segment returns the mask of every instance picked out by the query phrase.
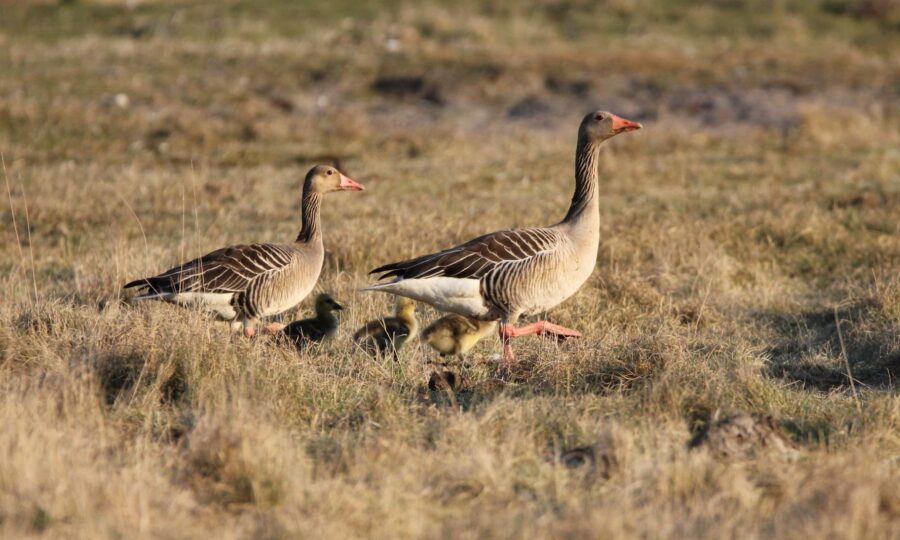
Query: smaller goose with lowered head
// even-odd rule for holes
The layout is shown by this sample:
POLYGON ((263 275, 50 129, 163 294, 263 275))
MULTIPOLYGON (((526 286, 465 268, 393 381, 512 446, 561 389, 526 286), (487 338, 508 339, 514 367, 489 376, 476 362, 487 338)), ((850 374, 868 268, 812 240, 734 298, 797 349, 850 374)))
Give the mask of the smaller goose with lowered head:
POLYGON ((380 266, 369 272, 393 280, 370 286, 364 290, 381 291, 403 296, 427 303, 440 310, 482 320, 499 320, 504 359, 509 366, 516 360, 509 339, 522 336, 547 333, 560 337, 579 337, 579 332, 545 321, 514 327, 520 316, 545 312, 573 295, 589 277, 595 267, 600 236, 599 190, 598 166, 602 142, 621 133, 642 128, 640 124, 604 111, 596 111, 585 116, 579 127, 575 163, 575 190, 568 212, 562 221, 552 226, 499 231, 481 236, 458 246, 408 260, 380 266))
MULTIPOLYGON (((195 306, 211 312, 221 320, 230 321, 235 328, 242 328, 245 335, 251 338, 256 332, 255 324, 257 319, 282 313, 296 306, 311 292, 319 277, 324 261, 324 250, 320 222, 320 205, 325 194, 337 191, 362 191, 364 187, 330 166, 317 165, 306 174, 302 190, 302 227, 294 243, 265 243, 231 246, 219 249, 152 277, 137 279, 126 284, 124 288, 137 288, 139 294, 131 300, 160 300, 184 306, 195 306)), ((273 323, 265 328, 271 334, 284 328, 283 324, 273 323)))

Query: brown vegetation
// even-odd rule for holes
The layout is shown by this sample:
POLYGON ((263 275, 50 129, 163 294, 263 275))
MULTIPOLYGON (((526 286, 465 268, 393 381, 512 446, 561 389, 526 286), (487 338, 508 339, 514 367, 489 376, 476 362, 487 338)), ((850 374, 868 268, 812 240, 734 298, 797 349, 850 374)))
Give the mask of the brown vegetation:
MULTIPOLYGON (((817 1, 539 0, 453 3, 333 2, 77 2, 0 4, 0 148, 8 205, 0 213, 0 527, 5 536, 104 537, 783 537, 895 538, 900 527, 900 407, 896 387, 900 363, 900 60, 895 1, 817 1), (465 371, 431 379, 434 352, 411 340, 397 361, 369 359, 352 345, 352 329, 390 310, 390 298, 357 292, 370 268, 504 227, 550 223, 560 218, 571 195, 575 128, 583 113, 599 106, 642 122, 645 130, 609 143, 603 154, 602 244, 596 272, 582 290, 549 317, 586 335, 563 343, 535 338, 518 342, 519 369, 505 376, 491 360, 499 341, 487 337, 470 353, 465 371), (121 284, 228 243, 293 239, 298 225, 299 181, 312 162, 334 162, 369 189, 323 208, 326 260, 320 286, 347 305, 336 338, 302 352, 265 340, 246 340, 208 317, 167 305, 121 303, 121 284), (695 434, 718 430, 737 411, 748 432, 774 425, 796 456, 755 450, 734 460, 688 447, 695 434)), ((312 297, 285 321, 311 314, 312 297)), ((439 315, 420 307, 423 326, 439 315)))

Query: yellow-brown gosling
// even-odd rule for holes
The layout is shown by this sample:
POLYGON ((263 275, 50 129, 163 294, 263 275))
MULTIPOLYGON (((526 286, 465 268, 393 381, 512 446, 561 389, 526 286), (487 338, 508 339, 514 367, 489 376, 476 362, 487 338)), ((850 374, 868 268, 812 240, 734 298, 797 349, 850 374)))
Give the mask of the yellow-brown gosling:
POLYGON ((442 356, 456 355, 462 360, 464 356, 476 343, 489 334, 495 331, 497 321, 482 321, 455 314, 450 314, 437 320, 423 330, 421 337, 424 341, 442 356))
POLYGON ((374 356, 391 352, 396 360, 398 351, 408 340, 416 335, 418 330, 418 322, 415 315, 415 302, 405 297, 397 297, 395 309, 395 316, 382 318, 368 322, 354 334, 353 338, 355 343, 361 347, 368 354, 374 356))
POLYGON ((302 348, 312 343, 320 343, 333 337, 338 327, 338 319, 334 311, 344 310, 343 306, 333 299, 331 295, 324 293, 317 295, 315 303, 315 317, 296 321, 289 324, 280 332, 280 336, 290 341, 298 348, 302 348))

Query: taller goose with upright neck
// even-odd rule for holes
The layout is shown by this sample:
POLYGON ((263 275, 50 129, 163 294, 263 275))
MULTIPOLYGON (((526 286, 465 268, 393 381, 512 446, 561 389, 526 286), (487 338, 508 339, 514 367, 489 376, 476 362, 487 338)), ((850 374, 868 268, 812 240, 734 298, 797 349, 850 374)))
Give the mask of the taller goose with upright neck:
MULTIPOLYGON (((312 168, 304 179, 302 195, 302 227, 294 243, 262 243, 224 247, 152 277, 138 279, 126 284, 124 288, 137 288, 139 293, 133 300, 160 300, 182 305, 199 307, 211 312, 221 319, 242 326, 245 335, 252 336, 256 333, 255 323, 257 319, 278 314, 293 308, 307 296, 316 284, 324 262, 324 250, 319 216, 322 198, 326 193, 349 190, 355 191, 364 190, 363 186, 342 174, 334 167, 320 165, 312 168)), ((272 332, 282 329, 284 325, 274 323, 266 328, 272 332)))
POLYGON ((500 320, 500 334, 504 350, 504 358, 509 364, 515 360, 509 338, 533 334, 550 333, 561 337, 580 336, 576 331, 543 321, 516 328, 515 324, 520 316, 538 313, 551 309, 574 294, 589 277, 595 266, 599 243, 598 156, 601 143, 617 134, 642 128, 640 124, 604 111, 596 111, 585 116, 579 127, 576 156, 576 187, 568 212, 562 221, 553 226, 499 231, 481 236, 458 246, 405 261, 385 265, 370 271, 381 279, 395 278, 391 281, 373 285, 364 290, 382 291, 412 298, 431 305, 438 309, 482 320, 500 320))

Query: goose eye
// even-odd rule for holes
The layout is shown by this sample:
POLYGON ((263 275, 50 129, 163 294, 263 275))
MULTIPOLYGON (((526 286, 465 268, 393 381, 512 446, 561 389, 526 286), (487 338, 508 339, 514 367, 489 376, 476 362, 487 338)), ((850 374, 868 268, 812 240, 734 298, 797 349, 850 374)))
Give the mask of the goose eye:
POLYGON ((596 115, 594 120, 601 121, 605 118, 601 115, 596 115))

